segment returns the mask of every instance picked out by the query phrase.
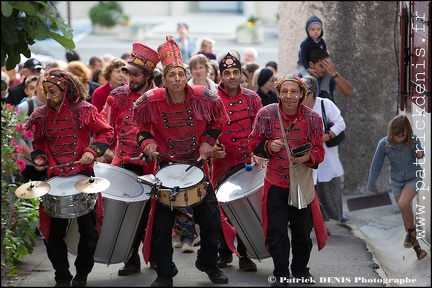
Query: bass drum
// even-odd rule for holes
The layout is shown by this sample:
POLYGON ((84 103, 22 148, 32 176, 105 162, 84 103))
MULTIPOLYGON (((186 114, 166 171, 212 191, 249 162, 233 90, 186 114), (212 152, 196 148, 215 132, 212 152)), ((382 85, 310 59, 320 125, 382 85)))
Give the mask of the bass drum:
MULTIPOLYGON (((150 186, 138 183, 136 174, 123 168, 104 163, 95 162, 94 167, 95 176, 105 178, 109 180, 111 184, 109 188, 102 192, 103 197, 104 217, 102 228, 94 256, 94 261, 98 263, 109 264, 125 262, 128 259, 138 225, 146 203, 149 200, 150 186)), ((75 219, 71 219, 66 236, 66 243, 71 254, 76 255, 79 238, 78 225, 75 219)))
POLYGON ((258 172, 258 170, 255 166, 251 172, 241 169, 230 176, 217 188, 216 196, 226 215, 235 229, 238 235, 244 244, 249 255, 253 258, 259 260, 271 257, 265 247, 264 240, 263 230, 261 222, 262 221, 261 204, 263 192, 265 168, 258 172))

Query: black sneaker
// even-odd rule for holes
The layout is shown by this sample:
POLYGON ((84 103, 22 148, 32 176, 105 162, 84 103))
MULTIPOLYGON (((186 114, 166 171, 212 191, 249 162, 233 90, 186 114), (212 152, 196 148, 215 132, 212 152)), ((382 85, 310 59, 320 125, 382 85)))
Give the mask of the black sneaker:
POLYGON ((57 282, 56 280, 56 285, 53 287, 70 287, 70 281, 66 280, 58 280, 57 282))
POLYGON ((228 282, 228 278, 220 269, 216 268, 206 269, 197 261, 196 260, 195 264, 198 270, 199 270, 206 273, 211 281, 216 284, 227 284, 228 282))
POLYGON ((172 287, 173 285, 173 280, 172 278, 162 277, 158 276, 155 281, 151 284, 151 287, 172 287))
POLYGON ((293 273, 293 278, 297 279, 296 280, 296 283, 305 284, 316 284, 315 280, 313 276, 313 275, 308 272, 304 272, 304 273, 297 274, 293 273))
POLYGON ((244 271, 247 272, 253 272, 257 271, 257 267, 256 265, 249 257, 245 256, 239 259, 239 268, 244 271))
POLYGON ((86 287, 87 279, 87 275, 82 275, 78 274, 73 278, 71 287, 86 287))
POLYGON ((219 255, 219 258, 217 263, 217 267, 220 268, 226 268, 230 262, 231 263, 233 261, 233 257, 232 254, 228 254, 230 255, 219 255))

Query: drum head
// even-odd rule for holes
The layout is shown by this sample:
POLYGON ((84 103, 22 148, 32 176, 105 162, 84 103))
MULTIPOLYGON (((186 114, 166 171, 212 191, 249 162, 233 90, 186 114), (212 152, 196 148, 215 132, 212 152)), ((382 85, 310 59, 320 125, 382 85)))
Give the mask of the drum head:
POLYGON ((217 191, 216 195, 219 202, 228 202, 236 200, 240 198, 248 197, 251 194, 258 192, 264 186, 264 182, 265 168, 259 171, 255 168, 249 172, 244 169, 242 169, 232 175, 220 185, 217 191))
POLYGON ((139 201, 148 200, 150 191, 151 190, 150 186, 137 182, 137 175, 130 171, 120 167, 115 166, 105 163, 96 162, 94 165, 94 169, 95 177, 101 177, 110 180, 110 185, 108 189, 102 192, 102 195, 111 199, 128 202, 134 202, 139 201))
POLYGON ((170 188, 177 186, 180 188, 188 188, 198 184, 204 179, 204 173, 199 167, 193 166, 189 170, 185 172, 185 170, 191 165, 181 164, 174 164, 164 167, 157 171, 155 177, 161 181, 163 187, 170 188))
POLYGON ((77 175, 67 176, 56 176, 51 178, 46 182, 50 184, 51 188, 48 194, 54 196, 68 196, 77 194, 82 192, 77 190, 74 186, 76 182, 84 178, 88 177, 82 174, 75 174, 77 175))

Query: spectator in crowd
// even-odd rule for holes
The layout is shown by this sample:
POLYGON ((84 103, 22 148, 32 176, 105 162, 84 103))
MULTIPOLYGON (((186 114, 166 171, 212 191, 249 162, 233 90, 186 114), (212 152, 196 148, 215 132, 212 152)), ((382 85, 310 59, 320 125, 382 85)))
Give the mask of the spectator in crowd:
MULTIPOLYGON (((350 220, 343 214, 342 185, 341 178, 344 174, 343 166, 339 156, 338 146, 328 147, 325 143, 340 133, 345 130, 346 126, 345 122, 338 107, 330 100, 325 98, 317 97, 318 91, 318 82, 312 75, 307 75, 302 77, 307 89, 307 92, 303 104, 312 109, 324 118, 322 107, 324 107, 325 112, 325 116, 333 125, 328 133, 325 133, 323 139, 325 151, 324 160, 318 165, 318 169, 313 170, 315 186, 321 205, 321 211, 324 221, 328 222, 331 219, 344 223, 350 220)), ((330 232, 327 228, 327 233, 330 234, 330 232)))
POLYGON ((178 23, 177 28, 178 37, 175 38, 175 40, 178 44, 181 50, 181 53, 184 61, 187 63, 192 55, 192 53, 196 51, 196 47, 195 40, 191 37, 189 35, 189 26, 185 23, 181 22, 183 23, 178 23))
POLYGON ((9 95, 6 101, 6 103, 12 104, 14 106, 18 105, 22 99, 27 97, 25 90, 25 79, 32 75, 39 76, 43 67, 40 61, 35 58, 30 58, 25 61, 21 70, 22 77, 23 81, 19 84, 9 89, 9 95))
POLYGON ((278 66, 277 62, 273 61, 270 61, 266 63, 265 68, 272 70, 272 72, 273 72, 276 79, 278 78, 278 66))
POLYGON ((243 65, 244 66, 250 63, 257 63, 258 61, 258 51, 253 47, 246 47, 243 53, 242 61, 243 65))
POLYGON ((67 65, 65 71, 69 72, 77 76, 85 87, 86 91, 90 97, 86 100, 91 103, 91 100, 94 90, 100 86, 100 84, 91 80, 91 72, 90 70, 83 62, 79 61, 70 61, 67 65))
POLYGON ((92 104, 97 107, 98 112, 101 112, 111 91, 116 88, 121 86, 129 80, 126 72, 121 69, 126 65, 126 61, 120 58, 116 58, 107 63, 104 67, 102 71, 102 76, 106 79, 106 83, 95 89, 92 98, 92 104))
POLYGON ((321 49, 327 52, 325 41, 323 37, 324 32, 322 20, 316 16, 312 15, 307 19, 305 28, 307 36, 301 43, 297 63, 300 74, 304 76, 311 75, 316 78, 319 77, 316 70, 310 67, 309 63, 310 59, 310 53, 315 49, 321 49))
POLYGON ((67 51, 65 55, 66 59, 68 63, 74 61, 81 61, 80 56, 76 50, 71 50, 73 51, 67 51))
POLYGON ((211 66, 211 68, 208 76, 211 80, 217 84, 218 84, 220 79, 219 78, 219 69, 217 60, 209 60, 209 62, 211 66))
POLYGON ((258 88, 256 92, 260 96, 263 107, 271 103, 278 103, 279 101, 277 94, 274 89, 275 79, 276 81, 273 71, 269 69, 265 68, 259 68, 254 72, 253 81, 253 86, 257 86, 258 88))

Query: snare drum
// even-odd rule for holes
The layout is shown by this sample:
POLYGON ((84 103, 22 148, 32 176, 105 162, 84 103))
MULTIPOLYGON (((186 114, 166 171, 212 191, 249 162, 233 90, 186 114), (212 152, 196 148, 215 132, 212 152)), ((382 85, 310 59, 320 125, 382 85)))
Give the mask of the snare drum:
POLYGON ((171 208, 184 208, 193 206, 198 204, 202 201, 206 194, 207 182, 204 181, 204 173, 200 168, 193 166, 188 171, 184 171, 190 166, 185 164, 173 164, 160 169, 156 172, 155 177, 162 184, 161 189, 158 190, 157 195, 157 200, 164 205, 171 208))
MULTIPOLYGON (((123 168, 104 163, 95 162, 94 169, 95 176, 109 179, 111 184, 109 188, 102 192, 104 209, 104 219, 100 235, 94 255, 94 261, 98 263, 111 264, 124 262, 128 259, 133 242, 145 205, 149 198, 150 186, 138 183, 136 174, 123 168)), ((74 218, 69 225, 65 241, 71 254, 76 255, 79 239, 78 224, 74 218)))
POLYGON ((255 168, 249 172, 244 169, 239 170, 226 179, 218 188, 216 192, 216 196, 226 215, 232 224, 241 240, 244 244, 248 253, 251 257, 259 260, 271 257, 266 249, 261 221, 262 221, 261 204, 263 192, 265 168, 259 171, 255 168))
POLYGON ((51 187, 50 191, 41 198, 43 202, 44 211, 52 217, 59 218, 75 218, 87 214, 93 209, 96 202, 96 194, 83 193, 75 189, 74 185, 78 181, 88 176, 77 174, 72 176, 57 176, 53 177, 47 181, 51 187))

